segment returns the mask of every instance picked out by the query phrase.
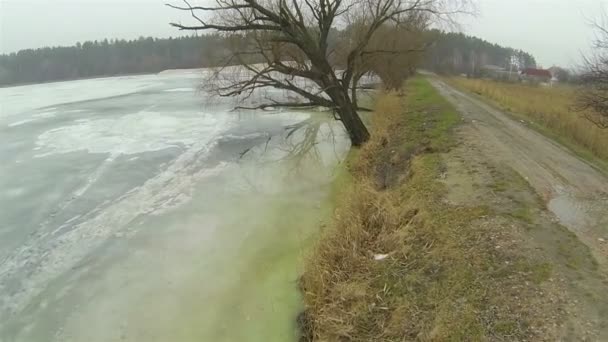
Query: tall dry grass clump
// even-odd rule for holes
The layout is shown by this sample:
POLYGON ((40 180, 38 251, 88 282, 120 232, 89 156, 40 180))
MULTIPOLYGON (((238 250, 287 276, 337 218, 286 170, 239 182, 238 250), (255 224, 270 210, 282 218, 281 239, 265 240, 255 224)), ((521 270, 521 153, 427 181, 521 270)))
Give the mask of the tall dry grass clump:
MULTIPOLYGON (((524 292, 513 293, 517 283, 527 281, 515 270, 505 265, 505 256, 497 252, 487 236, 487 229, 475 222, 488 213, 484 207, 452 207, 442 200, 445 193, 444 184, 439 181, 443 168, 441 153, 447 151, 453 143, 449 131, 460 119, 453 109, 422 78, 408 82, 408 95, 404 98, 392 93, 379 95, 372 124, 372 138, 349 163, 352 180, 336 196, 336 209, 332 227, 325 230, 307 263, 300 283, 307 309, 299 320, 303 333, 302 341, 441 341, 518 340, 527 335, 528 316, 514 297, 526 298, 524 292)), ((517 260, 510 260, 506 265, 517 265, 517 260)))
POLYGON ((564 85, 558 85, 551 87, 538 86, 516 83, 506 83, 489 80, 473 79, 456 77, 448 79, 450 83, 492 100, 505 110, 519 114, 524 115, 535 123, 548 129, 555 134, 590 151, 593 155, 608 161, 608 130, 599 128, 584 117, 583 113, 578 112, 573 109, 576 102, 577 91, 575 87, 564 85))

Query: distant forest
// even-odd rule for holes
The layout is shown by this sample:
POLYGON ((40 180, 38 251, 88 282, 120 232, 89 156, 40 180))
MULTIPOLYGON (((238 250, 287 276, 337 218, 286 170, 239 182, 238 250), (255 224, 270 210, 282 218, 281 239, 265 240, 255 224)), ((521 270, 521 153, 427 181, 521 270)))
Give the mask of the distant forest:
POLYGON ((451 74, 464 74, 478 76, 482 74, 482 70, 484 66, 496 66, 515 71, 526 68, 536 68, 536 60, 532 55, 524 51, 488 42, 479 38, 470 36, 460 33, 449 33, 438 31, 431 31, 431 40, 433 43, 427 53, 427 57, 423 65, 424 68, 440 73, 451 74))
POLYGON ((179 69, 205 67, 217 64, 217 56, 225 54, 223 38, 218 35, 197 36, 164 39, 146 38, 140 38, 136 40, 108 40, 80 43, 70 47, 57 47, 25 50, 6 55, 0 55, 0 86, 7 85, 34 83, 117 75, 155 73, 169 69, 179 69))
MULTIPOLYGON (((129 74, 157 73, 164 70, 206 67, 216 66, 228 56, 227 39, 219 35, 196 36, 164 39, 142 38, 135 40, 108 40, 80 43, 70 47, 58 47, 24 50, 14 53, 0 56, 0 86, 24 84, 129 74)), ((509 68, 513 63, 515 67, 534 67, 536 63, 533 56, 525 52, 501 46, 473 37, 458 33, 447 33, 435 30, 428 33, 432 43, 422 66, 427 69, 442 73, 479 74, 483 65, 493 65, 509 68)))

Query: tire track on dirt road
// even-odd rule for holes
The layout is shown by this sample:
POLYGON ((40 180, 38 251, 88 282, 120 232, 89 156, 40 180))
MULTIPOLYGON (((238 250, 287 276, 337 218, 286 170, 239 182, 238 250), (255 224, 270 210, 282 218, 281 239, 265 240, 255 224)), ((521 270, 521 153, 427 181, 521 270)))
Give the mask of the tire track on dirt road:
POLYGON ((548 210, 554 214, 560 223, 577 235, 579 239, 589 247, 596 258, 604 266, 608 265, 608 176, 581 159, 562 146, 502 112, 464 92, 457 90, 435 77, 428 77, 431 84, 449 101, 456 107, 466 121, 470 121, 474 129, 475 135, 472 140, 476 142, 481 152, 486 158, 511 167, 528 181, 535 190, 544 200, 548 210))

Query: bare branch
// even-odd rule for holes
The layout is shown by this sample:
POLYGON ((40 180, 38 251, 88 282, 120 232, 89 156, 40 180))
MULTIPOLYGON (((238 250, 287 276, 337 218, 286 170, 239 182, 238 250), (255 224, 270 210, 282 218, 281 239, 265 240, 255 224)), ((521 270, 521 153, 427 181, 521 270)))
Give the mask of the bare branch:
POLYGON ((244 109, 249 110, 253 110, 273 108, 308 108, 317 107, 319 104, 312 102, 301 103, 295 102, 272 102, 270 103, 266 103, 255 106, 239 106, 235 107, 235 110, 244 109))
POLYGON ((596 40, 594 43, 595 49, 593 55, 584 57, 584 65, 583 72, 580 78, 584 86, 579 92, 577 99, 575 109, 582 113, 582 116, 597 126, 604 129, 608 128, 608 32, 606 14, 602 14, 601 22, 594 22, 592 26, 596 29, 596 40))
MULTIPOLYGON (((214 74, 216 82, 210 82, 210 86, 219 96, 237 96, 243 103, 260 90, 273 88, 293 93, 303 99, 303 103, 296 103, 296 107, 319 106, 330 108, 343 123, 354 145, 360 145, 368 139, 369 133, 358 115, 357 94, 360 88, 358 84, 364 75, 377 74, 392 87, 400 85, 399 81, 413 72, 418 56, 425 47, 413 34, 428 26, 432 19, 449 18, 452 14, 462 12, 460 7, 447 5, 466 3, 470 0, 215 0, 214 5, 192 5, 186 0, 183 5, 167 5, 173 9, 190 12, 194 22, 189 24, 175 23, 170 24, 181 30, 212 31, 224 33, 233 41, 232 56, 226 59, 225 66, 236 64, 241 65, 239 73, 232 68, 221 68, 214 74), (349 32, 340 41, 338 37, 338 27, 347 27, 341 32, 349 32)), ((285 105, 293 108, 292 100, 276 99, 261 105, 243 104, 237 108, 261 109, 285 105)))

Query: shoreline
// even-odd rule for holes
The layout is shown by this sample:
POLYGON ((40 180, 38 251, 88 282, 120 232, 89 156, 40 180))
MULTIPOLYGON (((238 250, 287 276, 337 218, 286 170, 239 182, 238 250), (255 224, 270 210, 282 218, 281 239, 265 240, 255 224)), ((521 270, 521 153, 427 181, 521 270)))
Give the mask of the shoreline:
POLYGON ((407 81, 406 96, 386 92, 378 97, 372 121, 372 139, 359 150, 347 169, 348 178, 337 177, 334 187, 339 189, 332 225, 322 232, 300 280, 300 290, 304 297, 305 308, 296 319, 301 331, 300 342, 348 340, 353 341, 449 340, 460 341, 483 340, 566 340, 604 336, 600 316, 606 302, 599 299, 606 287, 596 281, 600 271, 594 258, 570 232, 551 217, 539 196, 519 174, 511 168, 495 164, 480 153, 474 129, 448 101, 425 78, 417 77, 407 81))

